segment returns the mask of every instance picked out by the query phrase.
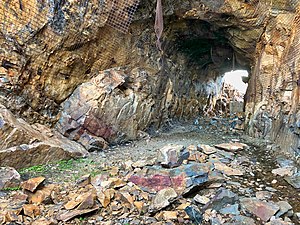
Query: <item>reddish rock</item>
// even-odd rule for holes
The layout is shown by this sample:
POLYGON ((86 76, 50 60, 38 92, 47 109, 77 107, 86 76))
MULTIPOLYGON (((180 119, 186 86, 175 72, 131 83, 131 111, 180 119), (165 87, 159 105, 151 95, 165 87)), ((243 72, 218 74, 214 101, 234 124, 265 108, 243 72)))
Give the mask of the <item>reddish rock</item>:
POLYGON ((206 164, 196 163, 191 163, 189 164, 183 165, 179 167, 171 169, 165 169, 158 167, 152 166, 154 167, 148 168, 147 174, 136 175, 132 175, 129 180, 137 185, 145 191, 157 193, 156 192, 164 189, 172 187, 178 194, 183 194, 188 192, 195 187, 203 185, 208 179, 208 174, 209 168, 206 164))

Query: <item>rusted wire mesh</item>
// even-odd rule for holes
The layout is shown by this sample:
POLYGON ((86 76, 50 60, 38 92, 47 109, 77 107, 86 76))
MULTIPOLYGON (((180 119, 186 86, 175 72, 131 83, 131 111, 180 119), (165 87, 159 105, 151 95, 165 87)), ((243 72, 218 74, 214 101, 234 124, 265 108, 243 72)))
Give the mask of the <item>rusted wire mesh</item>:
POLYGON ((139 4, 139 0, 113 0, 108 4, 107 3, 106 8, 109 14, 106 24, 123 33, 127 33, 130 25, 132 21, 134 14, 136 11, 139 4))
POLYGON ((43 27, 47 23, 50 14, 49 5, 45 4, 41 1, 29 2, 29 1, 23 4, 23 0, 3 0, 0 4, 0 31, 4 37, 10 38, 14 37, 19 39, 18 40, 21 44, 29 38, 34 35, 38 28, 43 27))
MULTIPOLYGON (((47 38, 46 45, 58 43, 57 39, 59 39, 60 31, 56 24, 60 22, 59 19, 63 21, 65 17, 76 16, 74 24, 82 25, 77 22, 88 23, 83 16, 89 9, 90 11, 91 17, 98 17, 93 21, 97 21, 101 26, 106 25, 121 33, 120 36, 127 33, 139 3, 139 0, 78 0, 72 3, 66 2, 64 4, 73 4, 73 6, 68 5, 65 8, 70 10, 65 11, 64 5, 59 5, 63 1, 53 0, 55 1, 35 0, 1 0, 0 5, 0 36, 4 37, 10 43, 21 48, 36 35, 40 32, 44 32, 43 35, 47 38), (64 13, 63 18, 60 18, 60 13, 64 13), (42 29, 45 27, 50 27, 53 29, 42 29), (84 9, 85 13, 80 12, 84 9), (69 12, 74 9, 76 11, 69 12)), ((106 53, 101 56, 101 61, 110 60, 111 56, 115 51, 117 43, 111 43, 115 40, 108 39, 102 40, 107 43, 106 53)), ((24 51, 40 52, 40 48, 23 48, 24 51)), ((80 37, 84 31, 78 27, 78 34, 72 34, 73 37, 77 36, 80 37)), ((6 57, 4 54, 0 52, 0 60, 6 57)), ((105 29, 111 32, 111 29, 105 29)), ((82 27, 85 27, 83 23, 82 27)))

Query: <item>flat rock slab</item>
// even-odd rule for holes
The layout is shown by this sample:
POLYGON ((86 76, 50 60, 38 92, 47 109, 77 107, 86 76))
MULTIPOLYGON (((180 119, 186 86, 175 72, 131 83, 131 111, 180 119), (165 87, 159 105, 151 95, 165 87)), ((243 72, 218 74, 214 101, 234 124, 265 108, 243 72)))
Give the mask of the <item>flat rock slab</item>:
POLYGON ((292 167, 285 167, 281 168, 273 169, 272 172, 274 175, 285 176, 292 176, 293 174, 293 172, 294 168, 292 167))
POLYGON ((239 208, 239 204, 232 204, 234 205, 230 205, 223 207, 225 208, 220 209, 219 212, 225 215, 239 215, 240 213, 239 208))
POLYGON ((241 198, 240 201, 242 208, 247 209, 245 210, 255 215, 261 219, 266 222, 273 216, 275 215, 275 213, 279 211, 280 207, 277 205, 271 202, 264 202, 255 198, 241 198))
POLYGON ((30 125, 26 121, 17 118, 8 110, 0 104, 0 166, 9 166, 18 169, 35 165, 38 165, 60 160, 74 158, 84 157, 89 154, 81 145, 69 140, 57 132, 43 125, 37 124, 30 125))
POLYGON ((300 189, 300 175, 296 175, 298 176, 285 177, 284 179, 291 185, 295 188, 298 189, 300 189))
POLYGON ((18 187, 20 183, 20 175, 14 168, 10 167, 0 167, 0 190, 7 188, 9 188, 18 187))
POLYGON ((214 210, 218 211, 222 209, 227 205, 230 204, 234 204, 236 203, 238 199, 238 195, 231 191, 227 189, 223 188, 221 188, 217 193, 214 198, 213 198, 202 208, 204 209, 208 209, 210 208, 214 210))
POLYGON ((236 215, 238 216, 234 216, 229 222, 230 223, 226 223, 226 225, 256 225, 255 221, 254 220, 254 219, 244 216, 240 215, 236 215))
POLYGON ((275 216, 277 217, 275 218, 277 218, 283 215, 288 212, 288 211, 292 209, 292 207, 288 202, 284 201, 280 201, 276 203, 280 208, 278 212, 277 212, 275 216))
POLYGON ((259 191, 255 193, 257 199, 262 200, 266 200, 271 198, 274 193, 267 191, 259 191))
POLYGON ((230 167, 223 163, 219 162, 215 162, 214 165, 215 165, 215 169, 220 171, 224 174, 228 176, 241 176, 245 173, 244 172, 238 169, 237 169, 230 167))
POLYGON ((217 149, 214 147, 212 147, 208 145, 199 145, 196 147, 204 153, 208 155, 212 154, 217 152, 217 149))
POLYGON ((93 212, 98 210, 99 208, 100 207, 96 206, 90 209, 79 210, 65 211, 58 214, 56 218, 57 220, 66 222, 67 221, 77 216, 83 215, 89 213, 93 212))
POLYGON ((175 190, 178 195, 186 194, 192 189, 202 185, 208 181, 208 175, 209 169, 208 165, 201 163, 191 163, 187 164, 171 169, 165 169, 158 166, 147 167, 147 174, 135 174, 130 177, 129 180, 130 181, 137 185, 143 190, 147 192, 154 193, 163 189, 171 187, 175 190))
POLYGON ((216 148, 221 149, 227 151, 234 152, 245 149, 245 148, 249 146, 243 143, 236 142, 234 143, 224 143, 215 145, 216 148))
POLYGON ((280 218, 281 219, 276 219, 269 221, 271 222, 266 223, 266 225, 294 225, 294 223, 290 222, 284 221, 280 218))

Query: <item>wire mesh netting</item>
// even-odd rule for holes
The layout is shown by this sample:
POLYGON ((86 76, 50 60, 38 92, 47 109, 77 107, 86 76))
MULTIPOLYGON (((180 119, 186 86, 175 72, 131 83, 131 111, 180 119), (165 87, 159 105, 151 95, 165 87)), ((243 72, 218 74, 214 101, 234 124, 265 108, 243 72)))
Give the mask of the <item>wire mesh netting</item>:
POLYGON ((106 5, 107 10, 108 8, 109 15, 106 24, 123 33, 127 33, 129 27, 132 21, 135 12, 136 12, 139 2, 138 0, 112 0, 111 3, 106 5))
MULTIPOLYGON (((38 43, 43 42, 47 45, 49 49, 55 49, 56 45, 60 45, 59 40, 62 36, 64 29, 68 29, 68 26, 77 26, 72 28, 72 33, 70 38, 74 39, 74 45, 70 47, 65 47, 69 50, 80 48, 83 44, 80 40, 84 32, 92 26, 97 26, 102 27, 106 25, 112 29, 107 28, 103 32, 111 32, 114 30, 120 33, 119 37, 127 33, 132 22, 135 13, 139 4, 139 0, 81 0, 73 1, 51 0, 1 0, 0 5, 0 35, 4 38, 16 48, 16 47, 28 52, 28 56, 34 53, 40 54, 43 50, 38 43), (24 44, 32 43, 31 38, 43 31, 43 38, 34 42, 37 43, 30 46, 24 44), (23 48, 25 46, 28 48, 23 48)), ((105 64, 109 64, 111 59, 119 44, 117 40, 112 40, 104 35, 103 39, 101 43, 106 47, 97 63, 105 62, 105 64)), ((0 60, 6 58, 5 53, 0 51, 0 60)))

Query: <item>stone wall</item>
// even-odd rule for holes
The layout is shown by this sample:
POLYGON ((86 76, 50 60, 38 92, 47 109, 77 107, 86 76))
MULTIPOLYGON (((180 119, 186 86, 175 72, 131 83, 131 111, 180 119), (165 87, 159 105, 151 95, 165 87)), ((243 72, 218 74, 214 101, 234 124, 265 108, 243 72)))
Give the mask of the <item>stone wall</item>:
POLYGON ((254 136, 271 139, 280 145, 283 150, 298 157, 300 153, 300 139, 299 135, 300 115, 300 104, 299 100, 300 92, 300 80, 299 71, 300 67, 299 60, 300 35, 298 31, 300 26, 298 13, 291 11, 283 11, 270 20, 262 37, 257 45, 256 54, 257 60, 253 68, 250 84, 247 96, 247 110, 249 121, 249 133, 254 136))

